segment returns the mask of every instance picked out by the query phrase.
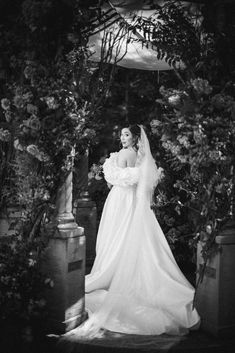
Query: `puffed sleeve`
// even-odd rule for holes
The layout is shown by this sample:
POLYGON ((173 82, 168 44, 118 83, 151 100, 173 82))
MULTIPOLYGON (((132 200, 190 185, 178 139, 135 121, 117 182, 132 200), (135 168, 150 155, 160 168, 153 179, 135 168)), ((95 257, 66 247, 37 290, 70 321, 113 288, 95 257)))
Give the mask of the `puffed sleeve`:
POLYGON ((116 163, 116 156, 115 154, 111 154, 110 158, 106 159, 105 163, 103 165, 103 169, 105 180, 109 183, 113 185, 125 186, 129 186, 134 185, 138 183, 139 173, 139 172, 138 168, 133 168, 129 167, 123 168, 118 167, 116 163))

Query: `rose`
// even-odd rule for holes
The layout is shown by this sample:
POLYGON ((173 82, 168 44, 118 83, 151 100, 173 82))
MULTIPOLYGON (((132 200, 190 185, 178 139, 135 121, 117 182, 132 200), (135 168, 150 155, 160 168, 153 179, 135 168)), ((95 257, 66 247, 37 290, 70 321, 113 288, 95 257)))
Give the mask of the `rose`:
POLYGON ((32 130, 39 131, 41 127, 41 124, 38 118, 34 115, 32 115, 29 119, 25 120, 23 120, 23 124, 22 124, 24 127, 32 129, 32 130))
POLYGON ((37 146, 32 144, 30 145, 28 145, 26 149, 29 154, 30 154, 39 160, 41 160, 41 155, 39 150, 37 146))
POLYGON ((172 95, 168 97, 168 103, 172 106, 177 106, 181 103, 181 99, 180 95, 176 94, 174 95, 172 95))
POLYGON ((35 157, 36 158, 40 161, 44 161, 45 162, 49 161, 49 156, 44 153, 45 152, 40 151, 36 145, 30 144, 32 145, 28 145, 26 149, 28 153, 35 157))
POLYGON ((13 102, 16 107, 16 108, 21 109, 19 108, 23 108, 24 104, 24 102, 21 96, 16 95, 13 99, 13 102))
POLYGON ((41 124, 38 118, 34 115, 32 115, 28 121, 28 127, 29 127, 33 130, 39 131, 41 127, 41 124))
POLYGON ((24 149, 24 147, 20 144, 19 139, 15 139, 17 140, 14 140, 14 145, 15 149, 20 150, 18 151, 23 151, 24 149))
POLYGON ((6 98, 2 98, 4 99, 1 99, 1 105, 4 110, 8 110, 10 107, 10 100, 6 98))

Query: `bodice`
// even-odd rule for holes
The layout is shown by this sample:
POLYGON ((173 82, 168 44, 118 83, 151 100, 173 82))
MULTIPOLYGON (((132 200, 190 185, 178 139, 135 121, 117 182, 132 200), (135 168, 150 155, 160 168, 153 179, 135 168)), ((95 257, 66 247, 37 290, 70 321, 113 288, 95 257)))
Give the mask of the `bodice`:
POLYGON ((103 168, 104 176, 107 182, 113 185, 126 186, 131 186, 137 184, 139 179, 139 168, 137 167, 130 167, 122 168, 118 166, 117 161, 118 156, 118 152, 113 152, 115 153, 111 153, 109 158, 107 158, 103 165, 103 168))

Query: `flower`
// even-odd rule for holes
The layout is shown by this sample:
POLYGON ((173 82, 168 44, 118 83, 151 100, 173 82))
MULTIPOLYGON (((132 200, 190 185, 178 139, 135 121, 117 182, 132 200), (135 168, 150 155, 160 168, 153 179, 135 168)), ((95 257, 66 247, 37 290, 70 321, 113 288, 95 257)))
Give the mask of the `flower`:
POLYGON ((93 179, 95 174, 93 172, 89 172, 88 175, 88 180, 89 180, 93 179))
POLYGON ((33 73, 33 69, 32 66, 26 66, 24 70, 24 75, 26 79, 30 79, 33 73))
POLYGON ((168 102, 171 106, 175 106, 174 107, 179 105, 181 102, 181 98, 179 94, 174 94, 176 95, 172 95, 168 97, 168 102))
POLYGON ((5 118, 8 123, 10 123, 12 121, 13 117, 13 113, 11 111, 7 110, 6 112, 5 110, 5 118))
POLYGON ((206 225, 206 232, 207 234, 211 234, 212 233, 212 229, 211 225, 206 225))
POLYGON ((153 127, 157 127, 161 125, 161 121, 160 121, 157 119, 153 119, 152 121, 151 119, 150 126, 153 127))
POLYGON ((29 268, 30 267, 34 266, 37 262, 37 261, 31 258, 29 258, 28 261, 29 268))
POLYGON ((49 96, 50 97, 46 97, 45 100, 48 107, 50 109, 54 110, 58 108, 59 106, 59 105, 56 101, 55 97, 49 96))
POLYGON ((95 177, 96 180, 101 180, 102 178, 100 175, 96 174, 95 177))
POLYGON ((152 133, 157 133, 158 131, 158 127, 161 126, 161 121, 157 120, 159 119, 154 119, 152 120, 151 120, 150 124, 152 133))
POLYGON ((20 144, 19 139, 15 139, 17 140, 14 140, 14 145, 15 149, 20 150, 18 151, 23 151, 24 149, 24 147, 20 144))
POLYGON ((26 149, 28 153, 35 157, 36 158, 41 161, 42 159, 42 155, 39 150, 37 146, 32 144, 30 145, 28 145, 26 149))
POLYGON ((219 93, 215 95, 214 95, 211 100, 211 103, 215 108, 219 110, 229 108, 231 109, 233 107, 234 103, 234 101, 232 97, 224 94, 219 93))
POLYGON ((22 95, 23 100, 26 102, 27 102, 31 101, 33 97, 33 93, 30 91, 27 92, 23 94, 22 95))
POLYGON ((19 108, 17 109, 23 108, 24 104, 24 101, 22 97, 18 95, 17 95, 13 98, 13 102, 16 107, 17 108, 19 108))
POLYGON ((190 144, 187 136, 185 136, 179 135, 177 138, 177 139, 181 145, 182 144, 185 148, 189 148, 190 144))
POLYGON ((0 128, 0 141, 6 142, 10 140, 11 136, 10 132, 7 130, 2 129, 4 128, 0 128))
POLYGON ((4 99, 1 99, 1 105, 4 110, 8 110, 10 107, 10 100, 6 98, 2 98, 4 99))
POLYGON ((38 118, 34 115, 32 115, 28 121, 28 127, 30 127, 32 129, 37 131, 40 130, 41 126, 41 124, 38 118))
POLYGON ((27 108, 26 108, 28 113, 34 115, 36 115, 38 112, 38 107, 30 103, 28 105, 27 103, 27 108))
POLYGON ((200 79, 202 78, 199 78, 195 79, 191 79, 190 82, 195 91, 199 94, 204 94, 209 95, 212 91, 212 87, 210 86, 208 81, 206 80, 200 79))
POLYGON ((94 129, 86 128, 84 131, 83 136, 90 139, 94 138, 96 135, 96 133, 94 129))
POLYGON ((39 131, 41 127, 41 124, 38 118, 34 115, 32 115, 29 119, 23 120, 23 122, 22 126, 33 130, 39 131))
POLYGON ((209 158, 213 161, 218 161, 222 159, 223 159, 222 154, 222 152, 218 150, 213 150, 215 151, 209 151, 209 158))

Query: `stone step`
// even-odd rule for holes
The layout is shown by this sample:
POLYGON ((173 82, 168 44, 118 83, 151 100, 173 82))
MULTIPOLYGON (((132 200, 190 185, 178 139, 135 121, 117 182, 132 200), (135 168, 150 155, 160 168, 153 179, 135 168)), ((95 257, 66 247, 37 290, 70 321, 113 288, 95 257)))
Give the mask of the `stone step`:
POLYGON ((133 353, 141 353, 145 352, 152 353, 174 352, 183 353, 234 353, 235 339, 225 340, 217 339, 213 336, 209 336, 201 331, 192 332, 186 336, 167 336, 169 335, 153 336, 127 335, 116 333, 110 333, 102 338, 90 340, 80 340, 76 337, 62 337, 58 339, 56 346, 56 353, 133 353))

